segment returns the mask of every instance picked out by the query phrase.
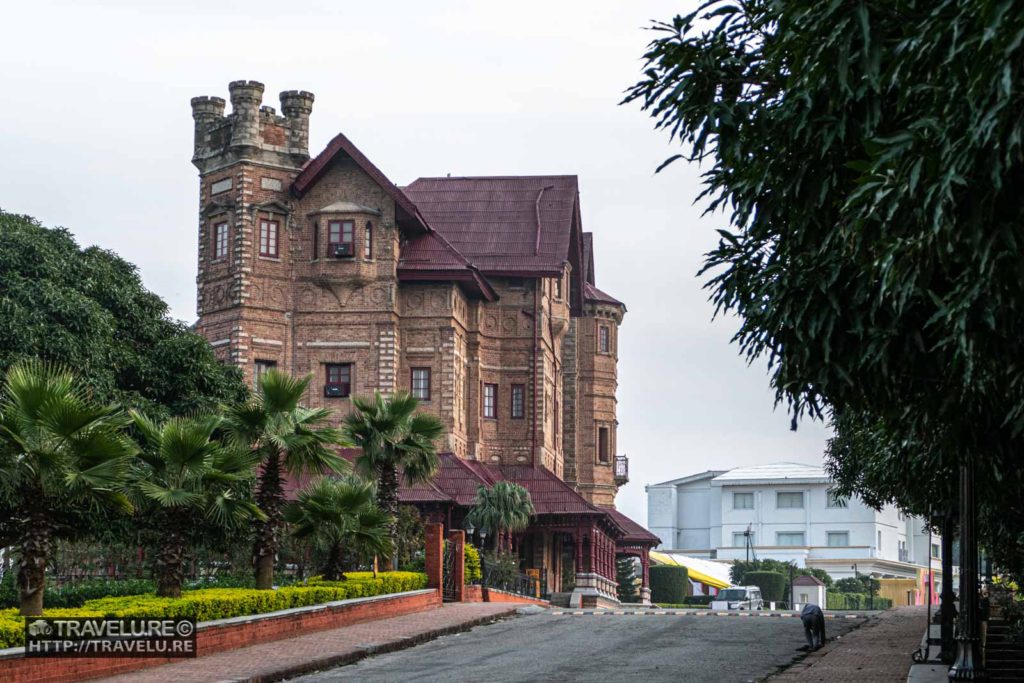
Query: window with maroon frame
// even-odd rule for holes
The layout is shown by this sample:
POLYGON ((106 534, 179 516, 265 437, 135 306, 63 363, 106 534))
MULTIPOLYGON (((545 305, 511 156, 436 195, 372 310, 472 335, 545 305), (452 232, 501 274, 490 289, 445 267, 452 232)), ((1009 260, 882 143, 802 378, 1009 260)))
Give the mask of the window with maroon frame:
POLYGON ((326 373, 325 394, 326 397, 349 397, 351 393, 352 364, 326 364, 325 369, 326 373))
POLYGON ((225 221, 214 226, 214 258, 217 259, 226 257, 228 252, 228 225, 225 221))
POLYGON ((605 354, 610 353, 610 332, 607 326, 601 325, 603 326, 599 326, 599 352, 605 354))
POLYGON ((373 232, 372 223, 368 221, 365 226, 364 253, 364 259, 368 260, 372 258, 373 248, 373 232))
POLYGON ((610 445, 609 440, 609 431, 608 427, 599 427, 598 432, 598 458, 600 463, 608 463, 610 459, 609 454, 610 445))
POLYGON ((511 387, 511 418, 516 419, 523 419, 525 416, 525 384, 513 384, 511 387))
POLYGON ((411 369, 411 392, 413 397, 421 401, 429 401, 431 396, 431 368, 420 367, 411 369))
POLYGON ((339 255, 338 246, 344 248, 340 255, 345 255, 350 256, 354 255, 354 221, 328 221, 328 245, 329 255, 339 255))
POLYGON ((497 419, 498 388, 498 384, 485 383, 483 386, 483 417, 493 419, 497 419))
POLYGON ((272 220, 260 220, 259 247, 259 252, 260 256, 271 257, 277 258, 279 253, 278 246, 278 238, 279 222, 272 220))

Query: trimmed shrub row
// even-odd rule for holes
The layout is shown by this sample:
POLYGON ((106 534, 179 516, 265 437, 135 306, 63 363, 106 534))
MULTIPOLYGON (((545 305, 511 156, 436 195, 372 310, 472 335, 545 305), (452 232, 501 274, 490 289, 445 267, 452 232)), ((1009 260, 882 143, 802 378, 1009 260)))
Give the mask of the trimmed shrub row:
MULTIPOLYGON (((46 609, 44 616, 103 616, 126 617, 189 617, 202 621, 257 614, 347 599, 418 590, 426 586, 427 578, 425 574, 406 572, 379 573, 376 579, 368 572, 350 572, 346 581, 330 582, 312 578, 306 586, 292 586, 269 591, 232 588, 207 588, 184 592, 181 598, 159 598, 152 594, 102 598, 85 602, 81 607, 69 609, 46 609)), ((23 618, 18 616, 16 608, 0 611, 0 648, 23 645, 23 618)))
POLYGON ((688 578, 688 571, 686 567, 670 565, 657 565, 649 567, 649 576, 651 595, 651 601, 657 604, 682 604, 690 592, 690 586, 688 578))
POLYGON ((875 596, 872 604, 870 595, 859 593, 842 593, 826 592, 826 607, 830 610, 865 610, 869 609, 882 610, 892 608, 892 599, 875 596))
POLYGON ((777 602, 782 601, 787 587, 788 577, 779 572, 767 571, 749 571, 744 575, 743 580, 745 585, 755 585, 760 588, 763 601, 766 603, 773 601, 777 602))

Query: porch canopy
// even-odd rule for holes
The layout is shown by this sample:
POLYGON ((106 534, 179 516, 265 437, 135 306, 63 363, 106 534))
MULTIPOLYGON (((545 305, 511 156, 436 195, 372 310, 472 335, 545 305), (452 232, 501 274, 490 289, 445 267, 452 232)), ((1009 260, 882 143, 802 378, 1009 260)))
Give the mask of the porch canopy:
POLYGON ((407 486, 403 481, 400 496, 401 503, 414 504, 435 520, 444 522, 449 528, 463 527, 465 515, 474 504, 478 486, 489 487, 502 480, 522 485, 530 494, 536 513, 533 523, 520 537, 562 535, 572 536, 577 572, 594 572, 614 582, 616 573, 615 558, 617 554, 633 554, 641 557, 646 570, 648 550, 660 542, 658 538, 617 510, 593 505, 568 484, 546 469, 527 465, 501 465, 465 460, 449 453, 439 455, 440 465, 437 475, 429 483, 407 486))

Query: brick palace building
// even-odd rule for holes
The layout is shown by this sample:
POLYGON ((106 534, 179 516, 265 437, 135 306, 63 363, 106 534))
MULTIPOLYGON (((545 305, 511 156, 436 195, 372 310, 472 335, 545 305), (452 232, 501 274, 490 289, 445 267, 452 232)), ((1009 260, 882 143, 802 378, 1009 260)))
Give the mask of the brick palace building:
POLYGON ((563 588, 563 577, 575 574, 573 599, 589 604, 615 596, 615 555, 639 555, 647 588, 647 552, 659 539, 613 508, 617 488, 627 480, 627 459, 617 454, 616 400, 618 331, 626 306, 597 288, 591 234, 583 231, 576 176, 523 176, 419 178, 404 188, 395 185, 341 133, 315 159, 308 155, 308 137, 313 95, 299 90, 280 93, 281 115, 261 104, 264 86, 251 80, 230 83, 231 114, 220 97, 198 97, 191 100, 195 128, 194 163, 200 171, 198 327, 224 361, 238 364, 251 379, 270 368, 313 377, 307 404, 332 408, 337 420, 350 409, 350 396, 409 390, 446 425, 439 474, 430 485, 402 489, 402 500, 458 529, 478 487, 507 479, 528 488, 538 513, 532 526, 515 540, 524 568, 541 569, 552 592, 563 588))

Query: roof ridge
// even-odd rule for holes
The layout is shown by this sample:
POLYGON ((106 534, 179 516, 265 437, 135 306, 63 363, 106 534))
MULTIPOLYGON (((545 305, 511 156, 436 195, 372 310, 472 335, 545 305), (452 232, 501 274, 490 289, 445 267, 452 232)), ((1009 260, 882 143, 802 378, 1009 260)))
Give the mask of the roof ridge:
POLYGON ((510 175, 479 175, 457 176, 452 175, 444 176, 421 176, 412 181, 414 183, 420 180, 479 180, 496 179, 500 180, 513 179, 540 178, 575 178, 578 180, 578 174, 512 174, 510 175))

